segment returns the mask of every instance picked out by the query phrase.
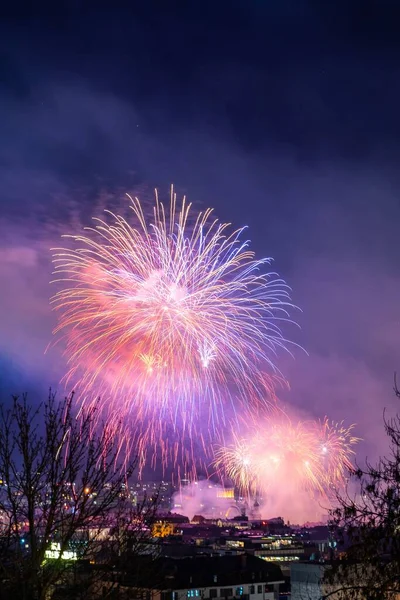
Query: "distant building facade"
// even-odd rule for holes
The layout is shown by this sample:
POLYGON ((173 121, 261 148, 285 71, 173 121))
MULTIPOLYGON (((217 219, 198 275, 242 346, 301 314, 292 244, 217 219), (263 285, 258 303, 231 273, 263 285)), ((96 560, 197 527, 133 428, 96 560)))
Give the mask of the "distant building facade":
POLYGON ((308 562, 304 562, 300 563, 292 563, 290 568, 291 590, 291 600, 320 600, 324 595, 324 589, 323 580, 327 567, 323 564, 308 562))

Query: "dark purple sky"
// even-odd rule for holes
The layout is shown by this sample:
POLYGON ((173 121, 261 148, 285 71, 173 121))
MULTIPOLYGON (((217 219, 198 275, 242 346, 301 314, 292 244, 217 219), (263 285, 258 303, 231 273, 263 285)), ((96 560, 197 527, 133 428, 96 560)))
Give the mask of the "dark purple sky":
POLYGON ((69 2, 69 13, 53 3, 35 14, 8 14, 0 25, 0 394, 5 400, 11 392, 44 388, 57 381, 65 366, 56 349, 44 356, 54 320, 49 308, 50 246, 59 245, 60 233, 75 231, 112 198, 132 190, 148 198, 156 185, 167 194, 170 182, 201 206, 214 206, 219 217, 239 225, 248 224, 256 253, 275 257, 275 267, 292 286, 294 300, 304 311, 297 317, 302 329, 286 331, 310 353, 294 352, 295 358, 281 357, 280 364, 293 389, 283 399, 311 415, 358 422, 357 433, 365 439, 365 449, 371 456, 385 448, 381 425, 382 408, 396 406, 392 391, 393 372, 400 367, 400 242, 400 118, 400 62, 399 11, 394 0, 320 2, 293 0, 274 2, 262 0, 165 3, 149 2, 84 3, 93 8, 80 9, 81 2, 69 2))

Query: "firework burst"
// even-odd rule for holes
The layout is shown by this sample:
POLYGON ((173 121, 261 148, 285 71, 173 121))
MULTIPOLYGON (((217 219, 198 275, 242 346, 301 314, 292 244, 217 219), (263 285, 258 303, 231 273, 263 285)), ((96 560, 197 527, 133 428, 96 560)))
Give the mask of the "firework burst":
POLYGON ((234 434, 232 445, 217 448, 215 456, 214 466, 218 472, 232 481, 243 495, 251 496, 258 492, 268 495, 276 487, 290 485, 291 489, 327 496, 332 488, 343 484, 347 473, 352 469, 352 458, 354 454, 354 445, 360 440, 352 434, 353 426, 347 428, 342 424, 330 423, 327 418, 322 422, 307 421, 294 423, 287 418, 272 419, 253 427, 245 437, 239 438, 234 434))
POLYGON ((215 430, 224 415, 226 406, 262 404, 271 392, 277 371, 274 362, 276 351, 287 346, 278 323, 289 318, 288 311, 291 306, 287 284, 274 273, 266 271, 271 259, 257 260, 241 237, 244 229, 230 231, 230 225, 214 219, 211 208, 195 215, 184 197, 180 205, 172 188, 169 206, 164 208, 157 195, 151 217, 147 219, 138 198, 130 198, 131 220, 106 210, 107 220, 95 219, 95 226, 88 229, 88 236, 68 236, 72 248, 54 250, 55 280, 61 287, 51 301, 59 316, 55 334, 64 338, 69 367, 66 383, 77 387, 82 398, 100 396, 110 418, 124 418, 129 414, 146 437, 155 439, 163 436, 164 427, 173 427, 181 436, 192 435, 194 426, 198 436, 200 419, 215 430))
POLYGON ((246 496, 255 494, 260 487, 259 469, 260 464, 256 457, 256 448, 254 442, 238 437, 234 435, 234 441, 230 446, 218 448, 215 453, 214 464, 215 469, 221 474, 234 482, 240 494, 246 496))
POLYGON ((326 418, 317 426, 317 435, 320 441, 320 454, 323 456, 325 469, 328 474, 328 478, 331 485, 341 484, 344 480, 347 474, 354 469, 352 459, 354 456, 354 447, 361 439, 353 435, 354 425, 346 427, 343 422, 337 423, 330 421, 326 418))

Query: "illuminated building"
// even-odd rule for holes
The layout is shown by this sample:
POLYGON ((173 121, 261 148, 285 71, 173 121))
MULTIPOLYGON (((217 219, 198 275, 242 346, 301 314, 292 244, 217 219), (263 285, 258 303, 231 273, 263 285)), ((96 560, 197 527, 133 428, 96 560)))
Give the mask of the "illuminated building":
POLYGON ((61 553, 61 544, 54 542, 50 544, 50 548, 45 551, 45 559, 47 560, 49 559, 56 560, 60 559, 64 561, 77 561, 77 553, 73 550, 65 550, 61 553))
POLYGON ((222 489, 218 488, 217 491, 217 495, 216 493, 217 498, 223 498, 230 499, 234 499, 235 495, 234 492, 234 488, 226 488, 222 489))

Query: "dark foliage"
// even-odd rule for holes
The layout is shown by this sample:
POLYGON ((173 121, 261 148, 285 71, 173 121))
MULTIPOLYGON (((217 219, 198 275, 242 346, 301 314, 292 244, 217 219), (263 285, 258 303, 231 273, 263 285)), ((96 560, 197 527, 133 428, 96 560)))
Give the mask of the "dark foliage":
MULTIPOLYGON (((358 468, 351 478, 356 484, 357 492, 338 496, 338 506, 331 514, 331 527, 338 541, 339 555, 332 568, 327 571, 325 597, 332 596, 341 600, 349 598, 365 598, 369 600, 378 600, 394 598, 400 593, 400 414, 388 420, 384 414, 384 426, 389 442, 389 453, 374 465, 367 463, 365 468, 358 468)), ((395 381, 395 394, 400 399, 400 392, 395 381)))

